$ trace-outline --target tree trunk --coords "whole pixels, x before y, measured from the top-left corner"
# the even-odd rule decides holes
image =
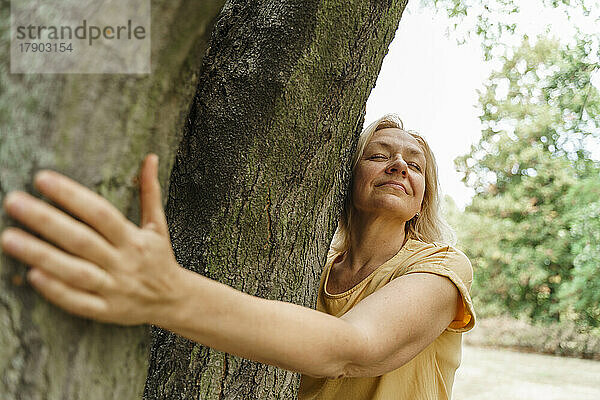
[[[254,295],[313,307],[319,278],[349,178],[349,160],[362,124],[365,104],[407,0],[317,1],[227,1],[207,47],[207,34],[222,3],[190,0],[175,2],[155,0],[152,4],[153,73],[149,77],[76,75],[60,76],[8,75],[7,59],[0,64],[0,130],[0,194],[16,189],[31,190],[31,175],[42,166],[59,170],[106,196],[134,221],[139,215],[134,178],[143,155],[151,150],[161,155],[161,182],[165,182],[171,168],[167,213],[176,255],[181,265]],[[149,339],[145,328],[121,328],[73,318],[46,303],[23,283],[25,268],[5,257],[1,258],[0,323],[4,331],[0,335],[0,393],[3,399],[139,399],[147,372],[145,399],[266,399],[295,397],[299,377],[292,373],[220,353],[160,330],[154,330],[148,371],[147,354]],[[1,21],[9,21],[7,0],[0,2]],[[8,27],[1,25],[2,45],[7,49]],[[207,48],[200,74],[193,74]],[[188,101],[196,89],[191,108]],[[8,222],[2,213],[2,226]]]
[[[166,181],[197,82],[198,73],[216,17],[225,2],[186,0],[176,1],[152,0],[152,74],[144,76],[122,75],[9,75],[10,1],[4,0],[0,2],[0,45],[4,55],[0,61],[0,197],[15,189],[31,191],[32,174],[41,167],[59,170],[106,196],[134,221],[138,219],[139,210],[134,176],[144,155],[152,150],[162,158],[160,176]],[[124,328],[75,318],[48,304],[24,283],[25,268],[3,255],[0,261],[0,395],[1,400],[76,399],[141,399],[147,374],[150,336],[148,327]],[[0,211],[0,228],[13,223]]]
[[[199,84],[171,175],[167,213],[177,259],[183,266],[253,295],[311,306],[315,304],[318,281],[349,179],[349,160],[362,125],[366,100],[374,84],[384,56],[397,28],[406,1],[309,1],[305,0],[261,1],[232,0],[226,4],[217,23],[200,75]],[[157,328],[154,332],[149,374],[145,392],[146,399],[288,399],[295,398],[299,375],[212,350]]]

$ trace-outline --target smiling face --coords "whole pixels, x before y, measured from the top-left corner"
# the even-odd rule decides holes
[[[419,143],[413,136],[398,128],[386,128],[374,132],[356,166],[353,174],[352,202],[357,213],[368,213],[378,215],[387,215],[392,218],[399,218],[404,221],[410,220],[421,208],[425,190],[425,182],[426,160],[424,153]]]

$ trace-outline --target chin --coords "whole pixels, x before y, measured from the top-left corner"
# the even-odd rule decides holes
[[[362,209],[356,208],[360,212],[367,212],[371,214],[378,214],[392,218],[397,218],[406,221],[410,220],[414,216],[418,210],[413,212],[414,211],[410,210],[404,205],[394,201],[378,201],[373,203],[370,207],[366,207]]]

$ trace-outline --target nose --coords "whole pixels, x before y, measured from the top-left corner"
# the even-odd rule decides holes
[[[408,171],[408,166],[407,164],[400,155],[395,156],[397,157],[392,158],[386,169],[386,173],[390,174],[397,173],[399,172],[402,176],[406,176],[406,175]]]

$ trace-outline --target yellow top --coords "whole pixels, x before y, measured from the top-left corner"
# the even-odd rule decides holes
[[[475,315],[469,291],[472,283],[473,270],[467,257],[461,252],[453,247],[430,244],[411,239],[392,258],[380,266],[362,281],[347,291],[339,294],[328,294],[326,289],[329,272],[334,261],[340,254],[330,254],[322,274],[317,302],[317,310],[339,317],[343,315],[360,301],[382,287],[393,279],[406,274],[421,272],[431,273],[446,277],[456,285],[462,298],[462,308],[447,329],[432,343],[402,367],[377,377],[345,378],[337,379],[315,378],[303,375],[298,396],[299,400],[317,399],[322,400],[382,400],[395,399],[418,400],[433,400],[450,399],[455,372],[460,363],[462,333],[471,329],[475,322]]]

